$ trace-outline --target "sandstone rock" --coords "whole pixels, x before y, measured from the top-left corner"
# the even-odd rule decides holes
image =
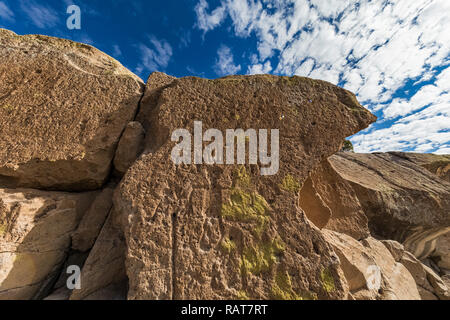
[[[104,226],[82,269],[81,276],[81,289],[74,289],[70,297],[71,300],[82,300],[91,296],[92,299],[100,299],[103,295],[105,299],[112,294],[114,297],[121,296],[116,293],[118,286],[126,280],[125,265],[125,243],[122,234],[113,223],[114,209],[113,209]]]
[[[392,152],[390,153],[394,155],[408,160],[424,168],[438,176],[442,179],[447,180],[445,181],[450,182],[450,155],[421,154],[414,153]]]
[[[127,171],[138,157],[142,151],[143,147],[143,143],[145,136],[145,130],[139,122],[130,122],[127,126],[121,138],[115,155],[114,162],[114,166],[117,171],[122,175]]]
[[[359,242],[349,236],[332,231],[327,230],[323,230],[325,237],[333,246],[339,257],[343,271],[349,285],[349,289],[352,297],[357,300],[420,300],[420,296],[414,279],[407,269],[401,264],[396,262],[393,256],[381,242],[370,237]]]
[[[436,295],[442,300],[450,300],[450,293],[449,289],[443,280],[430,268],[424,265],[423,265],[428,280],[434,289]]]
[[[77,229],[72,236],[72,249],[85,252],[92,248],[112,208],[112,198],[114,190],[114,187],[110,186],[104,189],[96,198],[87,212],[83,217]]]
[[[373,235],[383,239],[389,239],[399,241],[420,260],[430,255],[434,251],[436,239],[450,230],[450,184],[410,161],[393,154],[362,154],[340,153],[330,157],[330,163],[339,175],[352,186],[369,221],[369,227]]]
[[[432,255],[434,257],[438,260],[437,264],[440,269],[450,269],[450,232],[438,238],[436,242],[435,250]]]
[[[320,167],[313,171],[300,192],[300,206],[305,212],[308,217],[317,227],[335,231],[349,235],[358,240],[366,238],[370,235],[368,225],[368,220],[357,197],[355,192],[352,187],[348,182],[338,175],[328,160],[326,160],[321,163]]]
[[[28,299],[44,297],[47,289],[51,289],[53,279],[57,279],[60,267],[64,262],[70,246],[71,233],[75,230],[82,216],[86,211],[94,197],[95,193],[73,194],[20,189],[15,190],[5,189],[0,189],[0,299]]]
[[[99,188],[108,176],[116,147],[120,137],[128,122],[133,119],[144,88],[140,79],[122,66],[114,59],[90,46],[66,40],[36,35],[19,36],[10,31],[0,29],[0,142],[0,186],[13,188],[20,187],[72,191],[82,191]]]
[[[311,171],[324,159],[338,150],[344,138],[364,128],[376,118],[362,108],[351,93],[325,82],[296,77],[286,78],[271,76],[237,76],[214,80],[194,78],[175,79],[161,74],[153,74],[148,81],[149,90],[143,99],[138,120],[147,130],[146,148],[142,156],[127,172],[115,196],[115,207],[123,215],[124,229],[127,244],[126,265],[129,282],[128,299],[234,299],[238,297],[260,299],[335,299],[347,297],[346,284],[333,251],[317,228],[310,223],[298,205],[299,191]],[[213,128],[223,131],[236,128],[280,129],[280,170],[275,176],[260,176],[262,167],[258,165],[175,165],[170,157],[174,143],[170,138],[174,130],[181,128],[191,131],[195,121],[201,121],[205,130]]]

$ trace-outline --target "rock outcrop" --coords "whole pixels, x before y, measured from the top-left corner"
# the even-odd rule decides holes
[[[129,299],[232,299],[240,297],[259,299],[346,298],[345,284],[339,274],[339,265],[333,251],[317,228],[310,223],[298,205],[298,194],[309,173],[318,163],[338,150],[344,138],[364,128],[376,118],[362,108],[351,93],[325,82],[296,77],[288,78],[269,76],[237,76],[214,80],[194,78],[175,79],[159,74],[153,74],[149,79],[145,96],[142,101],[140,118],[144,126],[151,128],[144,153],[128,171],[120,185],[115,198],[116,209],[123,215],[124,231],[127,243],[126,267],[129,280]],[[225,133],[227,129],[279,129],[279,172],[272,176],[261,176],[262,167],[258,165],[175,165],[171,159],[171,153],[176,144],[171,141],[171,133],[180,128],[192,131],[195,121],[201,121],[205,131],[213,128]]]
[[[139,78],[123,67],[114,59],[90,46],[66,40],[36,35],[19,36],[7,30],[0,29],[0,142],[0,186],[14,188],[21,187],[63,191],[81,191],[97,189],[103,185],[110,172],[116,146],[125,127],[134,118],[143,90],[143,84]]]
[[[403,157],[399,157],[393,154],[366,154],[340,153],[331,157],[329,161],[337,173],[342,179],[350,184],[355,192],[363,210],[369,221],[369,227],[373,235],[383,239],[396,240],[405,245],[407,249],[420,259],[426,258],[434,251],[436,239],[450,231],[450,184],[433,174]]]
[[[383,154],[338,153],[345,138],[367,127],[376,118],[362,107],[352,93],[323,81],[297,77],[255,76],[233,76],[212,80],[191,77],[178,79],[161,73],[152,73],[146,84],[110,57],[89,46],[65,40],[41,36],[22,36],[0,29],[0,223],[0,299],[94,300],[139,299],[285,299],[426,300],[449,299],[450,265],[450,203],[449,156],[422,155],[395,152]],[[73,289],[67,285],[74,277],[82,287]],[[78,280],[70,271],[81,270]]]
[[[73,194],[20,189],[13,190],[9,189],[0,189],[0,299],[30,299],[43,298],[42,294],[51,287],[59,275],[60,269],[70,249],[71,239],[71,234],[76,228],[83,215],[90,205],[96,193]]]

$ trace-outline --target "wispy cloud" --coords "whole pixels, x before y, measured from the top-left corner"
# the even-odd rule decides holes
[[[122,55],[122,52],[119,45],[113,45],[113,56],[118,57]]]
[[[137,68],[137,72],[141,73],[145,70],[150,71],[150,72],[159,70],[162,71],[167,67],[171,58],[173,54],[173,50],[171,45],[165,40],[159,40],[153,35],[148,38],[151,44],[149,47],[145,44],[141,43],[136,46],[140,52],[141,56],[141,61]]]
[[[14,14],[12,10],[2,1],[0,1],[0,18],[6,21],[13,22],[15,21]]]
[[[197,15],[197,25],[196,23],[197,28],[205,32],[209,31],[220,25],[225,17],[225,13],[226,7],[219,7],[214,10],[210,13],[206,13],[209,7],[209,5],[206,0],[200,0],[198,4],[195,7],[195,11]]]
[[[220,76],[235,74],[241,70],[241,66],[234,63],[234,58],[232,52],[230,48],[224,45],[221,45],[217,52],[218,56],[218,57],[214,66],[214,69],[216,73]]]
[[[20,0],[20,6],[23,12],[28,16],[35,26],[42,29],[51,28],[56,26],[59,22],[59,18],[57,12],[51,7],[39,4],[32,0]]]

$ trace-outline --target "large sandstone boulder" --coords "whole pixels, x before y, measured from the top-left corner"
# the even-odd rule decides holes
[[[431,172],[450,183],[450,155],[421,154],[414,153],[392,152],[390,153],[396,156],[401,157],[418,165],[421,166]]]
[[[349,235],[358,240],[366,239],[370,234],[368,226],[368,220],[360,203],[357,196],[350,183],[341,177],[336,171],[328,159],[323,161],[319,167],[310,174],[310,176],[302,188],[300,194],[300,206],[305,212],[308,217],[317,227],[335,231]]]
[[[99,300],[120,299],[126,299],[126,294],[123,289],[125,282],[125,292],[126,292],[125,254],[125,242],[122,234],[115,224],[114,219],[115,211],[113,209],[108,217],[96,242],[83,266],[80,279],[81,283],[81,289],[76,289],[72,291],[70,298],[72,300],[95,299]]]
[[[383,239],[397,240],[401,243],[420,260],[429,256],[434,250],[438,238],[450,231],[450,184],[431,173],[427,170],[404,158],[393,154],[366,154],[340,153],[329,158],[329,160],[336,173],[344,180],[350,184],[355,192],[363,210],[369,220],[369,227],[372,234]]]
[[[420,300],[421,298],[415,280],[408,270],[400,263],[398,263],[388,249],[381,242],[370,237],[361,241],[360,242],[347,235],[327,230],[323,230],[325,236],[328,242],[332,244],[340,260],[343,271],[348,282],[351,298],[358,300]]]
[[[19,36],[9,31],[0,28],[0,186],[50,189],[61,191],[85,190],[99,188],[108,176],[116,147],[122,133],[128,122],[133,119],[143,92],[143,85],[140,79],[122,66],[114,59],[90,46],[66,40],[37,35]]]
[[[271,299],[341,299],[347,297],[347,286],[334,252],[321,233],[307,218],[298,204],[299,192],[310,172],[323,160],[338,150],[344,138],[368,126],[376,118],[359,105],[352,93],[325,82],[296,77],[290,78],[270,76],[237,76],[214,80],[191,78],[176,79],[156,72],[149,78],[146,91],[137,120],[142,123],[147,133],[144,153],[127,172],[115,195],[115,207],[121,215],[127,245],[126,266],[129,282],[128,299],[233,299],[238,298]],[[279,129],[279,169],[274,176],[261,176],[266,165],[223,165],[219,164],[175,165],[171,159],[172,151],[176,144],[170,137],[176,129],[185,129],[193,134],[194,121],[201,121],[204,130],[215,128],[224,133],[226,129]],[[239,135],[237,140],[250,141]],[[276,150],[272,148],[272,156],[276,156]]]
[[[71,245],[71,233],[75,230],[83,215],[89,207],[96,193],[74,194],[21,189],[12,190],[8,189],[0,189],[0,300],[7,299],[25,299],[42,298],[51,287],[54,280],[58,278],[61,266],[64,262]]]

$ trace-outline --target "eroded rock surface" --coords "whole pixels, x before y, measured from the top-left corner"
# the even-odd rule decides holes
[[[415,280],[405,267],[400,263],[396,262],[393,256],[385,246],[381,242],[370,237],[359,242],[348,235],[341,234],[333,231],[323,230],[324,234],[326,238],[333,246],[340,260],[343,271],[348,282],[351,298],[358,300],[420,300],[420,297]]]
[[[21,189],[0,189],[0,299],[24,299],[43,298],[48,285],[52,285],[52,280],[58,278],[61,266],[64,262],[71,245],[71,233],[75,230],[83,215],[89,207],[95,195],[94,193],[74,194]]]
[[[0,187],[20,187],[68,191],[97,189],[103,184],[108,176],[116,147],[120,137],[128,122],[133,119],[143,92],[143,84],[140,79],[122,66],[112,58],[90,46],[66,40],[36,35],[19,36],[9,31],[0,28]]]
[[[450,184],[425,169],[402,157],[392,154],[366,154],[340,153],[331,157],[329,161],[340,177],[351,185],[357,196],[364,212],[369,220],[369,227],[372,234],[380,238],[399,241],[420,260],[427,257],[434,251],[436,239],[450,231]]]
[[[176,79],[157,73],[150,77],[138,120],[147,128],[151,128],[144,153],[126,174],[116,194],[115,207],[122,215],[127,246],[126,265],[130,288],[128,294],[129,299],[233,299],[237,298],[272,299],[341,299],[347,296],[346,284],[333,250],[316,227],[312,225],[298,205],[299,191],[312,169],[324,159],[338,150],[344,138],[364,128],[376,118],[362,108],[351,93],[325,82],[296,77],[286,78],[271,76],[231,77],[215,80],[192,78]],[[261,176],[261,165],[175,165],[171,159],[171,152],[175,144],[170,138],[173,131],[180,128],[192,131],[194,121],[202,121],[204,130],[215,128],[225,133],[225,129],[280,129],[280,169],[275,176]]]

